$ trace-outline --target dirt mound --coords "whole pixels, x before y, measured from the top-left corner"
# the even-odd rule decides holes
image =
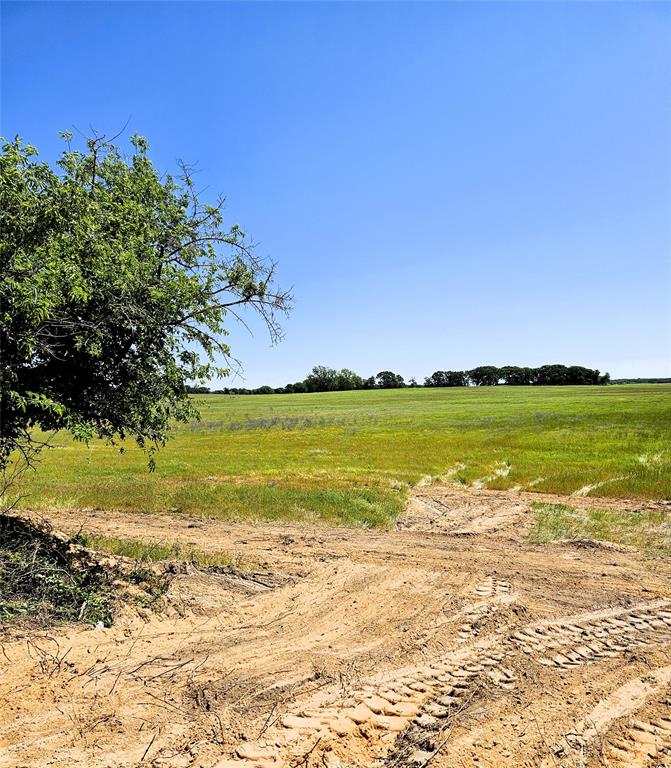
[[[102,556],[82,546],[70,537],[54,529],[45,520],[32,520],[9,514],[0,514],[0,638],[8,639],[10,635],[20,635],[37,627],[46,628],[62,621],[75,621],[92,624],[111,625],[115,611],[124,597],[147,601],[163,592],[165,581],[159,569],[153,571],[121,558]]]
[[[5,645],[0,658],[0,767],[32,766],[254,768],[287,767],[398,768],[409,766],[656,766],[670,764],[671,564],[643,559],[625,548],[585,547],[583,541],[536,546],[526,543],[530,500],[564,501],[555,497],[475,489],[420,487],[394,532],[278,525],[234,525],[179,517],[109,513],[88,514],[85,526],[94,533],[183,542],[211,552],[224,550],[258,566],[257,572],[202,573],[194,569],[175,575],[169,593],[170,615],[129,615],[109,629],[64,628]],[[67,664],[41,664],[31,643],[67,654]],[[82,516],[59,514],[54,521],[63,528],[79,528]],[[617,509],[639,508],[639,503],[616,502]]]

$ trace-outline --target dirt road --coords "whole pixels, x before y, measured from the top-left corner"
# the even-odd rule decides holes
[[[590,541],[531,546],[525,536],[532,519],[528,503],[549,496],[444,487],[418,488],[396,530],[388,532],[284,525],[236,525],[176,516],[88,513],[87,531],[158,541],[177,540],[210,551],[226,550],[258,565],[254,573],[213,575],[191,570],[173,580],[168,614],[124,615],[111,629],[65,628],[5,643],[0,658],[0,768],[27,766],[259,768],[302,767],[352,768],[531,766],[562,768],[570,766],[671,766],[671,563],[644,559],[630,550]],[[53,524],[68,531],[80,527],[82,515],[54,514]],[[598,500],[599,506],[640,509],[653,503]],[[571,504],[590,506],[594,501],[576,497]]]

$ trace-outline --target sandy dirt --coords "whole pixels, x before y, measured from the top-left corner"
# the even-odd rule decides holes
[[[289,525],[233,524],[176,516],[106,513],[52,514],[55,526],[128,537],[189,543],[209,551],[229,551],[257,569],[244,574],[209,574],[190,568],[172,581],[167,614],[127,610],[110,629],[68,627],[33,633],[4,642],[0,656],[0,768],[44,766],[101,768],[141,766],[220,768],[347,768],[533,766],[557,768],[572,766],[671,767],[671,563],[643,558],[630,549],[588,541],[529,545],[530,500],[564,501],[543,495],[431,486],[417,489],[396,529],[387,532]],[[652,508],[655,503],[598,500],[598,505],[626,509]],[[589,498],[574,498],[571,505],[594,505]]]

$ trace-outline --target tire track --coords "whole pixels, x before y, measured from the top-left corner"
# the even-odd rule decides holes
[[[489,650],[478,649],[464,653],[454,653],[425,667],[412,669],[362,687],[337,704],[281,717],[281,729],[272,741],[242,745],[237,751],[237,758],[219,761],[216,768],[257,768],[259,759],[266,761],[263,766],[290,765],[292,759],[304,755],[310,743],[328,742],[334,739],[361,738],[367,743],[367,751],[374,753],[384,734],[412,733],[411,741],[426,740],[428,749],[431,735],[440,730],[443,722],[467,703],[474,688],[486,681],[502,690],[513,690],[516,680],[514,674],[502,666],[504,653],[493,648]],[[394,760],[399,752],[397,748],[391,755]]]
[[[458,629],[457,642],[462,643],[472,641],[478,637],[486,625],[497,613],[503,605],[515,603],[518,599],[509,582],[496,579],[492,576],[489,576],[474,588],[475,595],[483,599],[464,608],[462,614],[466,620]]]
[[[486,697],[511,694],[519,685],[513,668],[522,658],[562,672],[587,664],[619,657],[631,648],[671,642],[671,600],[660,600],[622,609],[607,609],[530,624],[514,632],[500,627],[493,637],[478,640],[460,651],[453,651],[425,666],[409,669],[371,681],[337,702],[283,717],[270,740],[256,744],[244,744],[237,751],[238,758],[220,761],[215,768],[267,768],[291,765],[321,743],[360,744],[355,751],[368,755],[366,765],[378,764],[388,768],[406,768],[425,765],[445,745],[456,718],[475,701]],[[614,743],[613,750],[625,750],[622,744],[631,742],[634,755],[650,755],[653,743],[658,754],[666,759],[665,724],[654,721],[647,730],[640,725],[622,743]],[[511,584],[488,577],[474,589],[477,596],[488,595],[490,600],[514,599]],[[621,763],[617,766],[633,765],[647,767],[647,763]]]
[[[629,737],[621,733],[623,726],[627,732],[630,726],[637,732],[636,721],[645,721],[664,730],[664,722],[669,721],[669,717],[661,716],[661,726],[654,714],[657,709],[671,717],[671,666],[652,668],[645,676],[632,678],[600,700],[588,715],[565,732],[559,741],[551,750],[553,757],[542,761],[539,768],[554,768],[584,763],[586,754],[594,755],[597,765],[620,765],[625,759],[625,765],[634,764],[631,755],[621,754],[623,748],[617,744],[618,740],[636,743],[636,732]]]
[[[611,737],[605,751],[613,768],[660,768],[664,766],[671,766],[671,712],[668,717],[659,717],[648,720],[634,720],[621,737]]]
[[[475,686],[485,681],[504,690],[512,690],[516,681],[511,671],[500,666],[505,654],[495,648],[502,640],[498,638],[494,641],[481,642],[475,647],[451,652],[427,665],[404,670],[381,677],[355,690],[335,704],[283,716],[273,738],[253,744],[244,744],[239,747],[235,758],[221,760],[215,768],[266,768],[290,765],[305,754],[310,744],[328,743],[334,740],[359,739],[365,742],[371,759],[375,759],[376,746],[384,739],[385,734],[394,735],[418,728],[427,734],[439,731],[446,718],[463,707]],[[465,607],[464,614],[473,617],[472,623],[462,626],[458,636],[461,641],[472,640],[479,631],[473,625],[492,614],[502,605],[514,602],[517,598],[509,582],[488,576],[474,588],[475,596],[483,599]],[[388,745],[379,756],[382,760],[389,751]],[[396,747],[391,755],[400,754]]]
[[[527,655],[540,655],[540,664],[565,669],[617,656],[634,647],[671,641],[671,600],[661,600],[646,605],[628,609],[602,611],[567,619],[550,621],[516,633],[510,639]]]
[[[509,595],[512,591],[512,585],[507,581],[495,579],[494,577],[489,576],[475,588],[476,595],[483,598],[492,598],[501,595]]]
[[[482,690],[497,688],[504,692],[510,692],[516,688],[517,678],[513,671],[503,665],[505,654],[501,651],[478,651],[470,661],[452,669],[446,674],[445,685],[431,695],[422,705],[417,714],[396,740],[394,747],[382,764],[387,768],[401,768],[407,766],[421,766],[427,764],[444,744],[449,736],[455,718],[469,706]]]
[[[619,656],[631,647],[671,641],[671,601],[662,600],[633,608],[593,612],[532,625],[511,635],[503,642],[501,652],[489,655],[496,660],[486,676],[482,676],[482,664],[471,664],[472,673],[466,676],[456,704],[451,710],[443,706],[440,698],[433,698],[425,702],[412,722],[398,738],[395,747],[384,764],[386,768],[402,768],[425,765],[444,744],[452,725],[451,719],[457,714],[490,683],[503,692],[515,691],[517,680],[509,665],[520,653],[552,668],[564,670],[603,659]],[[563,651],[550,657],[543,654],[559,649]]]

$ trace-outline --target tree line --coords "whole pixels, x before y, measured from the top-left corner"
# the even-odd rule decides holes
[[[199,394],[211,393],[220,394],[284,394],[376,389],[392,389],[408,387],[456,387],[510,385],[516,386],[545,385],[601,385],[610,383],[609,373],[601,374],[598,369],[591,369],[580,366],[567,366],[553,363],[535,368],[514,366],[480,366],[466,371],[440,370],[425,378],[422,386],[412,377],[407,383],[401,375],[388,370],[382,371],[374,376],[364,377],[347,368],[339,370],[321,365],[314,367],[304,380],[276,388],[266,385],[253,389],[230,387],[214,390],[204,387],[190,387],[189,392]]]
[[[610,383],[610,375],[606,373],[602,375],[598,369],[591,369],[581,366],[567,366],[560,364],[551,364],[538,367],[502,366],[481,366],[465,371],[437,371],[425,379],[424,385],[430,387],[475,386],[493,386],[501,384],[517,386],[542,385],[601,385]]]
[[[654,377],[652,378],[630,378],[612,379],[610,383],[615,384],[666,384],[671,383],[671,378],[666,377]]]

